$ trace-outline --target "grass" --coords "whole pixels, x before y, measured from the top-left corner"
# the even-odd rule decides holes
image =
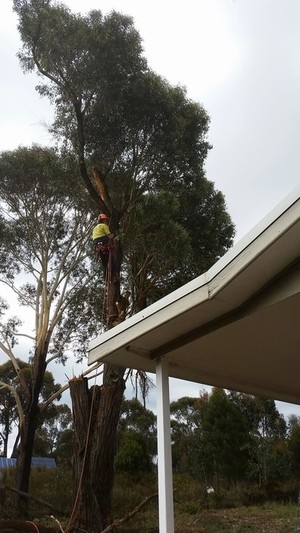
[[[238,507],[233,509],[217,510],[204,510],[193,524],[201,526],[203,531],[208,532],[226,532],[245,533],[254,532],[283,533],[291,532],[296,530],[296,510],[294,505],[288,504],[283,505],[270,503],[262,506],[244,507]]]
[[[228,489],[223,488],[219,493],[207,494],[206,488],[188,476],[180,475],[174,475],[174,497],[175,529],[176,533],[248,533],[252,532],[261,533],[286,533],[295,532],[300,526],[300,514],[297,498],[288,500],[287,495],[298,493],[300,482],[290,483],[275,493],[285,499],[285,503],[268,501],[268,494],[255,486],[237,485]],[[63,511],[60,515],[54,513],[47,508],[32,502],[31,507],[31,518],[34,522],[37,518],[43,525],[53,526],[54,524],[49,515],[53,514],[64,526],[70,513],[72,503],[71,496],[71,473],[59,468],[54,471],[34,471],[31,480],[31,493]],[[113,495],[113,506],[115,519],[121,519],[130,512],[148,496],[157,492],[157,483],[156,474],[117,474]],[[123,527],[119,529],[120,533],[156,533],[158,529],[158,501],[155,497],[148,503]],[[8,491],[6,505],[0,508],[0,518],[4,519],[13,518],[11,495]],[[252,499],[264,502],[259,505],[250,505]],[[7,478],[7,484],[13,485],[13,478]]]

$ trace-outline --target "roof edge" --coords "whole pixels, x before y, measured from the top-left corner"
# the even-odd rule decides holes
[[[88,349],[89,352],[101,344],[108,341],[116,336],[157,313],[187,297],[196,292],[202,292],[202,300],[213,298],[216,293],[222,288],[222,278],[220,281],[220,286],[210,294],[209,287],[210,283],[216,278],[236,260],[243,254],[247,254],[247,250],[256,242],[257,243],[260,236],[266,233],[270,227],[274,227],[275,223],[300,200],[300,186],[295,189],[287,196],[266,216],[249,232],[236,244],[223,255],[208,271],[194,279],[148,307],[144,309],[110,330],[103,333],[90,341]],[[251,251],[246,257],[246,261],[242,262],[231,272],[227,276],[227,280],[223,275],[223,284],[227,284],[229,280],[237,276],[240,270],[243,269],[250,263],[268,247],[292,225],[287,219],[286,225],[281,232],[276,231],[272,233],[270,240],[267,244],[262,240],[256,248]],[[193,307],[193,300],[191,298],[190,307]]]

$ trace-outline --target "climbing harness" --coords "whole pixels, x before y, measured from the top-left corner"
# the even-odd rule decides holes
[[[107,256],[109,255],[109,251],[111,246],[110,243],[105,243],[99,242],[95,244],[95,249],[96,259],[98,262],[101,258],[101,254],[103,256]]]

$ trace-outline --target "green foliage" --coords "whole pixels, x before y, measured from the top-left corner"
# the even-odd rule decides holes
[[[41,419],[35,435],[34,449],[33,454],[37,456],[50,456],[55,457],[58,463],[68,460],[70,461],[73,451],[72,445],[73,441],[72,413],[67,404],[61,404],[55,405],[53,402],[48,408],[43,418]]]
[[[23,46],[19,56],[24,71],[37,71],[42,80],[38,88],[41,95],[46,95],[55,107],[55,121],[51,129],[59,141],[64,154],[72,153],[77,157],[78,170],[85,188],[98,207],[112,213],[111,229],[116,235],[114,254],[114,281],[112,285],[109,315],[115,316],[121,288],[129,289],[133,297],[131,312],[141,309],[206,270],[232,243],[234,228],[226,209],[224,197],[205,176],[204,163],[210,146],[206,138],[210,119],[202,106],[190,100],[182,87],[174,87],[150,70],[142,52],[141,40],[131,18],[113,11],[105,16],[98,10],[85,15],[73,14],[66,6],[47,0],[13,0]],[[32,306],[34,294],[41,292],[60,307],[54,321],[55,332],[50,328],[38,353],[63,361],[69,348],[79,357],[83,357],[87,339],[96,331],[95,317],[101,315],[97,288],[93,288],[93,272],[88,281],[87,261],[76,255],[75,263],[65,258],[66,244],[64,237],[75,229],[66,212],[55,229],[56,248],[51,267],[55,273],[57,265],[73,284],[70,292],[52,284],[55,277],[40,280],[37,291],[32,284],[23,288],[25,296]],[[128,468],[128,449],[135,465],[141,464],[143,453],[151,457],[153,453],[148,436],[146,448],[139,430],[127,428],[120,437],[119,459],[124,444],[123,464]],[[2,265],[6,276],[13,276],[20,266],[18,260]],[[80,204],[80,195],[75,197],[81,210],[80,219],[88,221],[86,197],[82,194],[85,205]],[[41,241],[45,244],[45,237],[42,230],[36,238],[32,232],[32,242]],[[67,172],[68,186],[78,185],[77,179]],[[89,166],[97,166],[97,181]],[[69,297],[65,305],[59,305],[66,293]],[[72,211],[79,207],[72,203]],[[26,260],[26,251],[21,250]]]
[[[1,243],[0,268],[2,278],[17,292],[20,304],[40,313],[45,312],[49,318],[50,309],[54,319],[47,342],[50,355],[64,360],[66,349],[73,345],[75,353],[82,357],[87,340],[95,330],[96,324],[93,311],[99,293],[95,293],[88,255],[93,251],[90,242],[91,221],[89,200],[74,172],[74,161],[61,156],[54,149],[35,148],[20,148],[12,152],[2,153],[0,157],[0,188],[2,200],[1,209],[5,223],[6,237]],[[10,318],[6,330],[10,334],[4,338],[11,341],[20,323],[12,323]],[[27,280],[21,288],[16,288],[14,281],[21,272],[27,276]],[[80,338],[81,342],[74,342],[73,332]],[[42,320],[37,325],[44,328]],[[53,330],[55,325],[55,337]]]
[[[38,89],[55,104],[56,118],[52,131],[77,155],[81,176],[90,195],[98,204],[99,198],[87,166],[96,165],[100,172],[104,194],[102,198],[112,215],[111,225],[125,258],[123,269],[126,276],[125,285],[134,291],[132,311],[141,309],[204,271],[218,259],[232,243],[234,228],[226,209],[224,197],[205,176],[203,165],[210,147],[206,138],[210,119],[202,106],[188,98],[185,89],[178,86],[174,87],[149,69],[141,48],[141,39],[130,18],[113,11],[105,16],[99,11],[93,11],[85,16],[72,14],[67,7],[44,0],[14,0],[14,8],[19,18],[19,29],[23,44],[20,59],[25,70],[37,70],[45,83]]]
[[[247,446],[249,456],[247,468],[247,474],[249,478],[257,480],[260,485],[272,479],[285,478],[289,475],[290,469],[290,460],[285,439],[287,430],[287,426],[283,416],[278,411],[274,400],[235,392],[231,392],[229,396],[238,408],[243,412],[248,428],[250,440]]]
[[[50,469],[32,469],[30,484],[30,493],[31,493],[38,498],[42,498],[46,502],[51,504],[54,508],[60,511],[62,519],[66,519],[70,511],[71,503],[72,487],[71,480],[72,482],[71,470],[62,466],[57,466],[56,468]],[[37,516],[34,512],[40,513],[44,511],[44,516],[46,516],[53,513],[46,507],[42,508],[40,504],[39,506],[34,506],[31,510],[33,516]],[[52,521],[52,527],[55,525]]]
[[[202,392],[199,398],[184,397],[171,404],[172,452],[174,471],[181,473],[188,473],[196,479],[205,479],[206,485],[212,484],[215,488],[224,482],[229,486],[238,481],[249,480],[261,487],[279,480],[284,483],[294,475],[299,476],[299,420],[295,415],[289,418],[288,428],[283,417],[278,411],[273,400],[236,392],[213,389],[212,393]]]
[[[187,473],[196,478],[201,478],[205,472],[203,464],[203,453],[201,439],[201,430],[203,414],[205,410],[205,405],[208,399],[207,393],[203,393],[199,398],[183,397],[176,401],[171,403],[170,407],[171,417],[172,453],[172,461],[175,472]]]
[[[126,267],[129,277],[133,282],[134,292],[134,310],[141,310],[148,304],[170,291],[170,286],[175,285],[179,266],[191,252],[190,239],[188,234],[180,223],[180,208],[179,203],[174,196],[167,192],[161,192],[156,194],[150,193],[142,197],[132,214],[124,236],[124,243]]]
[[[143,406],[139,400],[133,398],[129,400],[124,399],[122,403],[120,415],[119,425],[118,426],[120,431],[123,432],[128,430],[132,430],[141,433],[150,437],[156,437],[156,418],[153,412],[147,409]]]
[[[149,454],[148,447],[147,438],[140,433],[130,430],[122,437],[121,445],[116,455],[115,462],[116,470],[120,472],[147,472],[151,471],[152,467],[151,459]]]
[[[220,389],[213,389],[202,424],[203,432],[202,440],[210,466],[211,471],[216,475],[217,479],[221,476],[228,480],[237,479],[244,471],[247,459],[246,450],[246,445],[249,439],[246,423],[244,417],[233,403],[229,399],[224,391]]]
[[[291,473],[296,476],[300,478],[300,419],[297,415],[293,415],[289,417],[288,424],[288,437],[287,442],[288,450],[290,455],[291,469]]]
[[[177,472],[188,472],[197,479],[205,478],[207,484],[219,484],[221,477],[229,481],[239,479],[243,476],[247,461],[247,447],[249,440],[249,435],[243,415],[228,397],[223,390],[215,389],[210,395],[206,392],[202,393],[199,398],[183,398],[171,404],[173,452],[173,465]]]
[[[0,390],[0,417],[1,431],[0,435],[1,439],[1,456],[8,457],[8,445],[9,437],[18,421],[18,411],[17,411],[15,399],[10,389],[4,386],[5,383],[11,386],[19,389],[19,393],[22,394],[16,374],[16,373],[11,361],[8,361],[0,366],[0,379],[2,383]],[[26,364],[18,359],[17,361],[22,373]]]
[[[115,482],[113,492],[113,501],[112,503],[113,513],[116,519],[122,518],[131,511],[146,498],[153,494],[157,494],[157,476],[154,472],[130,473],[121,472],[116,474]],[[137,513],[133,519],[128,522],[127,527],[123,526],[125,531],[147,531],[148,528],[157,526],[158,520],[158,499],[155,497]]]
[[[24,70],[33,70],[37,64],[41,72],[51,72],[52,80],[49,86],[41,85],[39,90],[50,95],[52,99],[58,98],[57,103],[62,106],[61,96],[65,91],[65,96],[81,99],[83,108],[92,105],[96,86],[104,91],[106,105],[119,96],[119,87],[125,86],[128,79],[144,68],[145,62],[141,56],[141,39],[134,27],[132,18],[113,11],[105,17],[100,11],[92,11],[86,16],[74,14],[64,4],[56,4],[43,0],[29,2],[22,0],[14,0],[14,9],[20,18],[18,27],[23,43],[23,51],[19,54]],[[70,91],[66,89],[71,86]]]
[[[18,419],[19,415],[16,404],[14,395],[12,393],[11,389],[3,385],[0,389],[0,422],[1,430],[0,434],[2,442],[2,456],[7,457],[8,451],[8,442],[9,436],[15,427],[18,427]],[[23,405],[26,405],[27,398],[22,389],[19,378],[13,365],[11,360],[0,366],[0,380],[3,384],[7,384],[9,387],[13,387],[21,399]],[[44,380],[39,397],[44,401],[46,401],[61,388],[60,384],[54,382],[53,374],[47,370],[44,376]],[[55,406],[54,403],[51,407],[40,420],[41,431],[46,431],[45,426],[49,421],[56,419],[56,424],[58,421],[58,412],[64,407],[60,406]],[[32,379],[31,364],[23,361],[17,358],[16,360],[18,367],[23,375],[28,386],[30,388]],[[42,451],[35,453],[38,455],[48,455],[51,453],[44,440],[45,433],[42,439]],[[19,434],[17,434],[15,444],[13,448],[14,452],[19,438]],[[61,398],[58,394],[56,401]]]
[[[184,533],[205,529],[214,533],[235,531],[244,532],[252,531],[281,532],[294,531],[297,514],[297,484],[280,484],[281,500],[267,498],[267,492],[252,485],[238,484],[230,488],[222,487],[220,493],[209,499],[205,493],[205,486],[189,476],[175,474],[174,479],[174,493],[175,525],[176,531]],[[71,510],[71,469],[58,468],[54,470],[33,470],[30,493],[53,505],[60,513],[54,512],[55,517],[59,520],[65,530]],[[120,473],[116,475],[116,480],[113,492],[113,512],[115,519],[123,518],[147,497],[157,492],[157,474],[144,472],[139,474],[131,473]],[[158,498],[154,498],[146,505],[122,528],[125,532],[152,531],[157,528],[158,520]],[[33,502],[31,514],[29,518],[38,524],[55,528],[56,524],[50,519],[49,515],[54,513],[45,506]],[[5,506],[1,506],[0,519],[9,519],[13,518],[12,509],[12,501],[13,493],[7,490],[7,496]],[[4,479],[7,485],[13,485],[13,471]],[[295,497],[290,497],[293,491]]]
[[[135,398],[130,400],[123,400],[118,428],[118,449],[115,461],[116,470],[120,472],[149,472],[153,467],[152,459],[156,452],[156,417],[152,412],[143,407],[141,403]]]
[[[172,436],[176,439],[176,433],[185,434],[189,434],[191,433],[201,426],[203,416],[209,397],[208,393],[205,392],[201,394],[200,398],[184,397],[178,399],[170,404],[170,411],[172,418]]]
[[[201,176],[197,176],[193,183],[193,187],[187,186],[180,194],[180,207],[182,215],[181,222],[188,233],[190,237],[191,253],[188,257],[187,265],[189,269],[189,273],[185,272],[186,280],[190,274],[194,277],[204,272],[214,264],[227,250],[232,244],[232,239],[234,235],[234,229],[229,215],[226,209],[226,205],[224,195],[219,191],[215,189],[213,183]]]
[[[26,334],[21,329],[21,320],[10,317],[0,325],[0,348],[13,362],[18,377],[21,393],[15,388],[11,388],[18,410],[20,437],[18,445],[17,486],[24,491],[28,489],[30,460],[34,449],[33,440],[37,430],[36,449],[37,453],[56,453],[61,431],[51,420],[51,407],[48,412],[50,418],[45,417],[47,409],[58,393],[47,380],[46,366],[54,360],[64,363],[71,353],[80,360],[86,356],[86,344],[98,329],[99,319],[95,314],[96,304],[99,308],[103,289],[95,291],[95,279],[99,280],[99,275],[91,265],[91,234],[92,220],[90,199],[74,171],[74,159],[62,156],[57,150],[37,147],[19,149],[12,152],[5,152],[0,155],[0,192],[2,200],[0,207],[6,230],[6,237],[0,244],[0,282],[4,282],[17,295],[19,304],[26,307]],[[30,363],[29,379],[20,371],[14,349],[20,335],[27,336],[27,351],[24,355]],[[52,391],[50,396],[44,394],[48,382]]]

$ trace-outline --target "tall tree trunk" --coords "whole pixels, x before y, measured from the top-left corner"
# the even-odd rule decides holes
[[[43,384],[46,367],[45,361],[46,357],[46,350],[36,349],[32,370],[33,374],[30,397],[26,401],[26,406],[24,410],[25,419],[23,425],[21,425],[19,447],[17,452],[16,475],[16,488],[20,491],[28,493],[29,487],[31,464],[34,446],[35,435],[37,426],[38,418],[40,414],[39,407],[39,397]],[[16,509],[18,516],[26,518],[28,514],[28,500],[20,494],[16,496]],[[47,347],[49,332],[48,332],[45,344]]]
[[[119,417],[121,404],[125,387],[123,379],[119,377],[122,372],[120,368],[119,372],[111,372],[101,387],[95,386],[89,389],[87,379],[82,377],[71,379],[70,388],[72,402],[75,433],[73,479],[74,492],[73,507],[67,532],[78,533],[84,529],[90,533],[99,533],[112,522],[111,495],[114,479],[113,463],[116,449],[116,429]]]
[[[33,452],[35,434],[37,425],[38,409],[37,402],[33,403],[25,414],[24,426],[22,431],[17,454],[16,473],[15,479],[16,487],[20,491],[28,493],[29,491],[29,486],[31,463]],[[18,517],[23,518],[28,518],[28,499],[24,498],[25,497],[19,494],[16,497],[16,512]]]
[[[101,400],[95,423],[95,431],[91,447],[92,483],[97,495],[101,512],[104,527],[107,527],[112,521],[112,514],[111,497],[114,480],[114,459],[116,451],[117,439],[117,428],[122,400],[125,387],[123,376],[125,369],[119,369],[113,368],[113,372],[110,372],[109,377],[105,380],[101,390]]]
[[[104,364],[103,383],[99,391],[89,390],[86,382],[82,378],[71,380],[70,386],[75,434],[75,442],[73,462],[73,484],[74,488],[73,503],[70,520],[67,532],[80,532],[84,530],[90,533],[98,533],[104,529],[112,523],[112,504],[111,499],[114,480],[114,459],[116,451],[117,433],[117,428],[125,385],[124,378],[125,368]],[[122,247],[120,241],[115,241],[106,283],[104,319],[109,330],[124,320],[128,303],[129,293],[124,296],[120,294],[120,276],[122,261]],[[114,221],[110,231],[116,233],[119,226],[119,215],[115,212],[112,217]],[[102,191],[101,175],[94,170],[94,176],[98,181],[98,189]],[[89,435],[88,442],[84,442],[85,435]]]
[[[102,530],[102,519],[100,509],[91,482],[90,462],[92,434],[94,430],[94,423],[100,400],[100,387],[89,390],[87,378],[80,377],[70,380],[70,389],[73,411],[74,435],[73,476],[73,507],[67,529],[67,532],[85,530],[93,532]]]
[[[10,430],[10,423],[9,416],[6,416],[5,419],[5,425],[3,433],[1,436],[2,436],[3,446],[3,457],[7,457],[8,453],[8,442]]]

